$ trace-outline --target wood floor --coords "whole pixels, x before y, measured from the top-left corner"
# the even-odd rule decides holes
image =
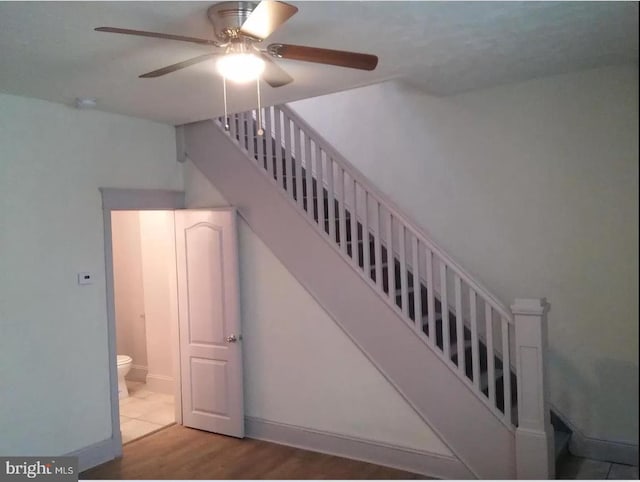
[[[171,479],[178,480],[201,479],[409,479],[425,479],[426,477],[394,469],[252,439],[237,439],[175,425],[125,445],[123,449],[123,457],[81,473],[80,479]]]

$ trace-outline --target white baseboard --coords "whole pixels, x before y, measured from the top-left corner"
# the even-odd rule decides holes
[[[121,446],[115,438],[110,438],[64,455],[78,457],[78,471],[81,472],[114,459],[121,456]]]
[[[607,440],[592,438],[584,435],[580,429],[572,422],[568,416],[560,411],[556,406],[552,404],[551,408],[559,417],[564,424],[568,427],[571,432],[568,449],[571,454],[582,457],[598,460],[618,463],[630,465],[638,465],[639,456],[638,445],[633,443]]]
[[[578,432],[573,432],[569,445],[569,450],[571,454],[583,457],[599,460],[630,465],[638,465],[639,457],[638,445],[625,442],[610,441],[587,437]]]
[[[126,380],[138,382],[146,382],[147,374],[148,371],[147,366],[133,364],[129,372],[126,376]]]
[[[451,456],[436,454],[377,441],[367,440],[340,434],[326,432],[303,427],[275,422],[253,417],[245,417],[246,433],[248,437],[323,453],[377,464],[437,478],[458,480],[475,478],[465,465],[456,458]]]
[[[147,389],[151,391],[161,393],[173,395],[175,392],[175,383],[174,378],[163,375],[149,374],[148,373],[146,377],[146,381]]]

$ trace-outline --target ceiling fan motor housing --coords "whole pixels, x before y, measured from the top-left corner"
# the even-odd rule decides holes
[[[257,6],[258,2],[234,1],[216,3],[207,10],[207,15],[213,26],[216,37],[223,42],[227,42],[238,38],[240,29],[243,24]]]

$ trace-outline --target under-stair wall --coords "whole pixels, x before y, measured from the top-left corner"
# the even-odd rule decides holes
[[[255,135],[255,119],[249,114],[233,115],[229,137],[210,121],[191,125],[186,128],[187,155],[220,189],[227,199],[239,208],[241,215],[297,278],[308,289],[403,396],[438,433],[475,477],[487,478],[514,478],[516,473],[516,431],[515,380],[509,362],[518,353],[514,339],[512,314],[419,232],[411,227],[404,218],[353,170],[342,160],[317,138],[311,138],[290,122],[293,113],[270,108],[265,119],[266,140]],[[539,420],[525,420],[524,428],[548,423],[548,414],[538,409]],[[540,462],[528,452],[535,452],[535,442],[520,459]],[[538,382],[544,373],[539,345],[536,355],[539,359]],[[538,405],[537,393],[524,392],[526,398]],[[549,444],[543,431],[535,435],[542,435],[542,445]]]
[[[433,431],[352,341],[322,307],[285,267],[241,216],[238,221],[238,232],[244,378],[246,436],[390,467],[439,479],[465,479],[473,476]],[[229,206],[229,202],[192,162],[185,163],[185,207],[191,209]]]

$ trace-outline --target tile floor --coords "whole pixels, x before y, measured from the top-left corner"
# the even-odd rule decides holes
[[[557,467],[556,479],[602,480],[607,479],[614,480],[638,480],[638,466],[632,466],[589,459],[574,456],[569,454],[563,457]]]
[[[129,397],[120,400],[120,425],[123,443],[126,443],[158,430],[175,422],[174,405],[174,396],[153,392],[147,389],[145,383],[126,381],[129,392]]]

